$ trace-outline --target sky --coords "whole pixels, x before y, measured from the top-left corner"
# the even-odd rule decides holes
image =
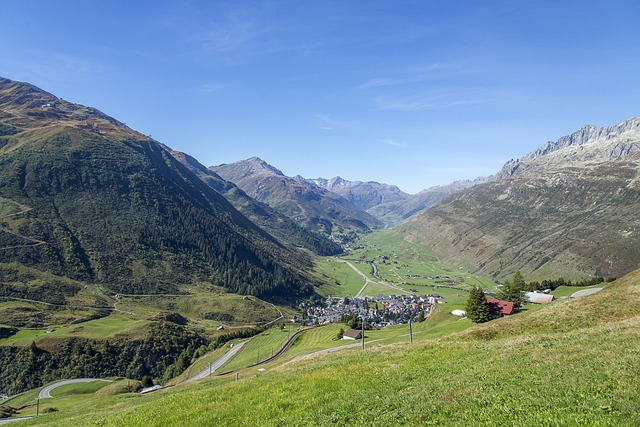
[[[174,149],[188,153],[207,167],[258,156],[288,175],[385,182],[412,194],[435,185],[494,174],[507,162],[587,125],[610,126],[640,114],[640,2],[636,0],[542,0],[296,1],[290,0],[242,1],[1,0],[0,5],[0,77],[29,82],[61,98],[98,109]]]

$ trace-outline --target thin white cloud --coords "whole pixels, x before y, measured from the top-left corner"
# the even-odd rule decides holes
[[[405,148],[409,147],[408,146],[405,142],[402,142],[391,139],[379,139],[374,142],[376,142],[396,147]]]
[[[354,90],[364,90],[389,86],[412,85],[423,83],[445,77],[450,78],[454,76],[466,75],[482,73],[483,71],[473,67],[465,66],[461,64],[441,62],[435,62],[435,63],[407,68],[388,71],[384,76],[375,77],[355,87]]]
[[[315,115],[313,119],[316,126],[317,127],[324,130],[336,130],[340,129],[355,130],[359,128],[360,126],[353,122],[331,118],[328,114],[321,113]]]
[[[495,102],[495,98],[486,93],[485,91],[471,88],[445,88],[435,90],[425,91],[418,93],[397,93],[375,97],[372,101],[375,108],[383,110],[409,111],[413,111],[429,109],[440,109],[463,106],[483,105]]]

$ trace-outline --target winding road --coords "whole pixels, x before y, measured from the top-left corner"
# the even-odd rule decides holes
[[[73,379],[60,381],[52,384],[42,389],[39,393],[38,397],[39,399],[52,398],[50,392],[56,388],[66,385],[70,384],[81,383],[87,383],[91,382],[100,381],[110,382],[112,381],[102,379],[94,378],[82,378],[80,379]]]
[[[218,359],[209,365],[204,369],[197,374],[187,379],[182,383],[186,383],[198,380],[206,377],[214,372],[222,366],[229,360],[242,348],[246,341],[244,341],[235,345],[223,355]]]

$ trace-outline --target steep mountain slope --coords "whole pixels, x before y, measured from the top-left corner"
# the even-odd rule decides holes
[[[477,264],[481,273],[504,278],[520,268],[532,278],[553,277],[576,277],[595,274],[620,276],[637,268],[640,264],[640,143],[640,118],[633,118],[616,126],[601,128],[588,126],[571,135],[549,143],[519,160],[508,162],[495,180],[453,195],[399,227],[397,232],[409,239],[418,239],[432,245],[445,257],[461,256]]]
[[[307,229],[329,235],[352,232],[367,232],[382,225],[379,221],[344,198],[312,183],[285,176],[282,172],[258,158],[254,157],[249,159],[233,163],[209,167],[212,171],[218,174],[226,180],[233,182],[252,198],[265,203],[291,218]]]
[[[15,262],[74,279],[102,283],[119,292],[139,293],[175,290],[177,285],[207,279],[231,291],[266,296],[288,296],[310,292],[308,282],[301,270],[309,261],[298,252],[284,247],[273,237],[258,227],[241,214],[224,198],[177,161],[157,142],[130,129],[119,122],[94,109],[66,102],[31,85],[0,79],[0,198],[1,204],[0,263]]]
[[[252,221],[282,241],[297,246],[306,248],[320,255],[335,255],[341,252],[341,247],[325,237],[307,230],[298,225],[288,217],[266,204],[253,199],[234,184],[225,180],[214,172],[208,169],[191,156],[174,150],[169,151],[174,157],[211,187],[230,201],[233,206]]]
[[[337,177],[330,179],[319,178],[311,180],[297,176],[296,179],[312,182],[320,187],[333,192],[345,198],[361,209],[367,211],[379,205],[407,200],[412,196],[402,191],[396,186],[370,181],[365,182],[359,181],[350,181]]]

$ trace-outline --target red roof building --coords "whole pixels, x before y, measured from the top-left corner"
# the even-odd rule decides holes
[[[488,301],[490,307],[490,311],[493,316],[501,317],[505,315],[509,315],[513,314],[514,310],[514,303],[512,302],[494,299],[492,298],[487,298],[487,303]]]

